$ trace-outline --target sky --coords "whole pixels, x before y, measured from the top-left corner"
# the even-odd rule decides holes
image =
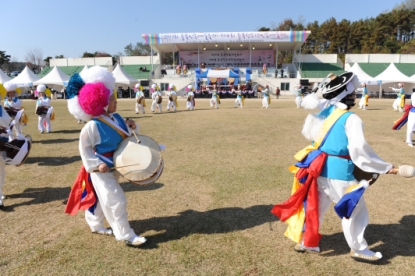
[[[68,58],[80,58],[84,52],[92,53],[99,51],[111,54],[124,53],[124,47],[131,43],[143,42],[142,33],[227,32],[257,31],[261,27],[271,27],[277,25],[285,19],[291,19],[296,23],[301,17],[305,25],[310,22],[318,21],[319,25],[332,17],[338,22],[345,19],[351,22],[373,17],[389,11],[405,0],[352,0],[346,1],[324,0],[236,0],[185,1],[181,0],[118,0],[114,1],[106,0],[0,0],[0,51],[5,51],[15,61],[24,62],[28,51],[40,50],[44,57],[62,55]]]

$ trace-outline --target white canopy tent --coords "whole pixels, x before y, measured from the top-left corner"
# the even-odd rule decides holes
[[[35,74],[26,66],[23,70],[18,76],[13,79],[13,82],[17,84],[18,87],[31,87],[35,81],[39,80],[40,78]]]
[[[128,84],[126,85],[134,84],[138,82],[138,80],[132,77],[125,72],[119,64],[118,63],[116,67],[112,72],[112,73],[115,79],[115,83],[118,84]]]
[[[63,87],[64,83],[65,83],[69,81],[70,77],[63,72],[56,66],[48,73],[48,74],[41,79],[38,80],[32,83],[35,85],[41,84],[56,85],[62,85]]]
[[[86,64],[79,74],[82,76],[84,74],[88,71],[88,67]]]
[[[375,77],[376,79],[380,80],[382,84],[389,83],[397,83],[401,82],[403,83],[408,82],[406,83],[411,83],[415,82],[414,80],[411,80],[411,78],[402,73],[394,64],[395,63],[391,63],[382,73]],[[382,91],[382,85],[381,86],[380,91]],[[381,96],[382,92],[381,94],[380,92],[380,98]]]
[[[1,69],[0,72],[0,83],[2,83],[2,84],[6,82],[11,80],[11,78],[5,74]]]
[[[365,72],[363,70],[357,62],[356,61],[352,67],[351,66],[350,72],[353,72],[359,79],[360,83],[364,83],[365,82],[366,84],[376,82],[377,85],[377,80],[369,75]]]
[[[117,64],[116,68],[112,71],[112,75],[113,75],[115,79],[115,83],[118,84],[126,85],[128,86],[132,84],[138,83],[138,80],[134,78],[127,74],[119,64]],[[130,88],[130,97],[132,97],[131,92],[132,91]]]

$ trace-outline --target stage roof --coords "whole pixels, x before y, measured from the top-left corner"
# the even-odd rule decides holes
[[[306,30],[302,31],[280,31],[258,32],[216,32],[194,33],[170,33],[148,34],[143,34],[142,36],[146,44],[150,44],[156,52],[195,51],[199,49],[204,51],[203,47],[207,50],[225,50],[229,47],[230,50],[246,50],[255,46],[255,50],[267,50],[272,49],[282,51],[287,51],[298,50],[304,44],[311,32]]]

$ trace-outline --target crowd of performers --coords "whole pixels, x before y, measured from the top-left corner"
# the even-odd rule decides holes
[[[367,95],[366,84],[359,88],[359,81],[353,73],[348,72],[337,77],[332,75],[328,84],[314,92],[320,91],[324,99],[318,99],[316,93],[309,93],[306,97],[299,86],[297,91],[296,104],[306,109],[321,109],[317,114],[308,114],[301,133],[312,143],[295,155],[296,165],[289,168],[294,175],[294,180],[291,197],[285,202],[274,206],[271,212],[289,225],[285,235],[296,243],[294,250],[298,252],[320,252],[319,244],[321,237],[319,230],[325,213],[334,201],[336,214],[342,219],[343,234],[350,249],[350,256],[354,259],[373,262],[382,258],[382,253],[370,251],[363,234],[368,223],[368,212],[363,195],[364,190],[375,181],[373,174],[397,174],[394,166],[380,158],[365,140],[362,120],[355,114],[350,111],[355,104],[356,90]],[[85,210],[85,219],[92,233],[112,236],[130,246],[139,246],[146,242],[146,238],[136,234],[130,226],[127,216],[127,201],[114,170],[114,152],[125,138],[139,133],[139,126],[132,120],[122,118],[117,112],[117,100],[114,94],[115,80],[111,73],[101,66],[91,67],[84,75],[75,74],[71,77],[67,88],[69,112],[77,119],[87,122],[80,132],[79,147],[82,165],[70,193],[65,212],[73,216],[80,210]],[[23,135],[22,130],[28,120],[21,102],[18,98],[19,90],[14,83],[6,83],[0,87],[0,94],[5,106],[0,106],[0,147],[2,158],[0,158],[0,208],[4,207],[4,197],[3,189],[6,173],[5,164],[20,165],[27,156],[31,145],[30,137]],[[40,96],[36,103],[36,113],[39,117],[38,129],[42,133],[51,131],[51,121],[54,116],[46,86],[40,85],[36,88]],[[403,84],[399,84],[398,96],[399,102],[396,107],[406,111],[409,132],[407,142],[412,144],[412,134],[415,124],[415,96],[412,98],[414,105],[406,106],[402,103]],[[154,83],[151,87],[152,112],[162,112],[162,98],[160,88]],[[136,97],[135,111],[145,113],[146,102],[142,86],[135,85]],[[176,86],[170,85],[168,89],[167,111],[175,112],[178,106]],[[190,85],[186,87],[186,110],[195,110],[195,95],[193,87]],[[209,90],[211,108],[219,109],[220,95],[214,84]],[[233,91],[236,95],[235,108],[244,107],[244,97],[241,87],[237,86]],[[357,181],[353,172],[357,167],[364,172],[370,172],[373,178]],[[268,108],[270,103],[270,91],[268,85],[262,91],[263,96],[262,103],[263,108]],[[358,106],[363,109],[367,106],[367,97],[364,101]],[[18,154],[12,156],[10,152],[16,149],[18,144]],[[111,228],[104,228],[104,218],[109,224]],[[26,146],[26,151],[19,151]],[[404,125],[402,120],[398,126]]]

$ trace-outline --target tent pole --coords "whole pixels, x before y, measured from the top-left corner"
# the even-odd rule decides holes
[[[173,68],[174,70],[175,62],[174,57],[175,59],[174,54],[174,43],[173,45],[173,50],[172,54],[173,64]]]
[[[249,51],[250,55],[249,62],[249,66],[251,69],[251,53],[252,49],[251,46],[251,42],[249,42]]]
[[[200,65],[200,57],[199,48],[200,44],[198,42],[198,69]]]

